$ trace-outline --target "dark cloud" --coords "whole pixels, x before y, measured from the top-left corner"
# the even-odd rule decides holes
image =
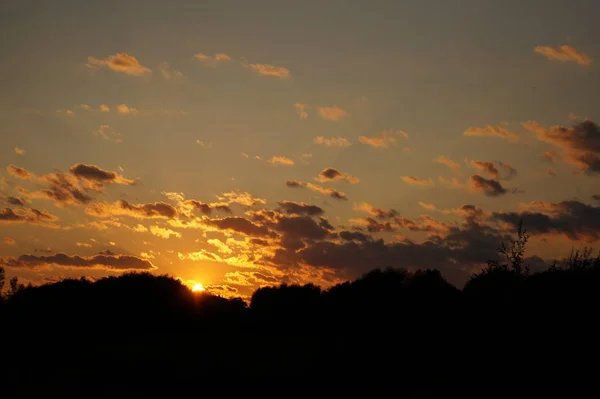
[[[491,178],[496,179],[500,178],[499,177],[499,172],[498,170],[492,162],[487,161],[483,161],[473,160],[472,162],[471,160],[471,165],[478,169],[482,172],[488,174]]]
[[[360,181],[357,177],[346,174],[339,171],[333,168],[329,167],[322,170],[319,174],[315,179],[316,181],[323,182],[333,181],[337,180],[341,180],[346,181],[352,184],[356,184]]]
[[[212,215],[213,210],[226,212],[232,214],[232,209],[226,204],[213,204],[203,203],[199,201],[195,200],[185,200],[184,204],[188,205],[206,215]]]
[[[272,236],[272,234],[267,227],[256,224],[242,217],[225,217],[227,218],[207,220],[206,224],[222,230],[228,230],[250,236],[254,236],[263,237]]]
[[[328,235],[329,230],[318,224],[315,220],[308,216],[294,216],[290,217],[283,217],[279,219],[277,223],[274,224],[273,228],[279,232],[283,233],[285,235],[313,239],[323,239]]]
[[[344,193],[334,189],[328,188],[323,187],[315,184],[292,180],[286,181],[286,185],[291,188],[307,188],[311,190],[322,194],[327,195],[339,200],[348,200],[347,196]]]
[[[12,205],[19,206],[25,206],[26,204],[25,200],[17,197],[12,196],[8,196],[10,197],[7,197],[7,202]]]
[[[304,215],[313,216],[321,215],[325,212],[323,209],[317,206],[303,203],[299,203],[290,201],[283,201],[278,203],[280,209],[288,214]]]
[[[538,140],[548,143],[563,149],[564,153],[562,159],[565,162],[571,164],[588,173],[596,173],[600,172],[600,127],[594,122],[589,120],[585,120],[570,127],[560,126],[553,126],[547,129],[535,122],[531,121],[523,123],[523,126],[531,131],[535,132]]]
[[[516,229],[521,221],[530,233],[535,234],[563,234],[573,240],[581,240],[590,242],[600,239],[600,207],[596,207],[582,203],[578,201],[564,201],[557,203],[540,202],[530,203],[530,210],[519,212],[492,212],[491,218],[503,222],[511,229]]]
[[[470,183],[473,190],[483,192],[486,196],[494,197],[506,194],[507,190],[496,180],[492,179],[487,179],[477,174],[470,177]]]
[[[59,219],[45,210],[40,210],[33,208],[20,208],[15,211],[10,208],[4,208],[0,210],[0,224],[5,223],[25,223],[39,225],[44,225],[48,227],[58,227],[52,223]]]
[[[134,180],[127,179],[112,171],[105,170],[95,165],[75,164],[70,168],[70,172],[75,176],[79,178],[104,184],[111,183],[131,185],[135,184]]]
[[[365,202],[362,203],[354,207],[354,210],[364,212],[373,216],[379,219],[389,219],[394,218],[398,216],[398,212],[393,209],[385,210],[376,207],[372,205]]]
[[[35,176],[35,175],[25,169],[11,164],[7,168],[7,172],[11,175],[20,179],[25,180],[30,180],[36,177]]]
[[[339,237],[347,241],[358,241],[364,243],[371,241],[372,241],[372,237],[370,235],[357,231],[342,231],[339,233]]]
[[[22,255],[17,258],[11,257],[0,258],[0,265],[10,267],[27,267],[31,268],[45,266],[73,267],[82,268],[102,268],[112,270],[151,270],[156,268],[150,261],[133,256],[127,255],[99,254],[89,257],[85,257],[74,255],[67,255],[63,253],[58,253],[50,256]]]

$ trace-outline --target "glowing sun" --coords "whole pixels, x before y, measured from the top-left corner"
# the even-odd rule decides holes
[[[197,292],[205,291],[205,289],[202,284],[198,284],[200,283],[193,285],[192,291]]]

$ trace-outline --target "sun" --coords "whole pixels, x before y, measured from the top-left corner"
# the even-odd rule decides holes
[[[198,284],[200,283],[193,285],[192,291],[197,292],[205,291],[205,289],[202,284]]]

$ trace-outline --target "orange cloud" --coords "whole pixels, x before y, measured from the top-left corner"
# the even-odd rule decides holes
[[[470,177],[471,188],[475,191],[483,192],[487,196],[494,197],[506,194],[507,190],[495,179],[487,179],[477,174]]]
[[[14,150],[17,155],[23,155],[25,154],[25,150],[22,149],[18,147],[14,147],[16,148]]]
[[[363,144],[368,145],[374,148],[387,148],[397,142],[397,137],[408,138],[408,134],[402,131],[384,130],[378,135],[373,137],[363,136],[359,136],[359,141]]]
[[[321,118],[326,120],[337,121],[345,118],[351,116],[346,111],[339,107],[335,106],[330,106],[328,107],[318,107],[318,111]]]
[[[556,60],[565,62],[568,61],[575,62],[581,65],[589,65],[592,61],[590,57],[583,53],[579,53],[576,49],[571,46],[567,45],[562,45],[558,48],[554,48],[547,46],[538,46],[534,48],[534,52],[541,54],[545,56],[550,60]]]
[[[505,128],[500,126],[494,126],[488,125],[482,128],[478,127],[471,127],[464,131],[464,136],[492,136],[499,137],[510,142],[518,142],[520,139],[516,133],[512,132]]]
[[[286,68],[269,64],[244,64],[244,66],[253,70],[260,75],[265,76],[276,77],[282,79],[286,79],[290,77],[290,71]]]
[[[282,156],[273,156],[266,162],[272,165],[281,165],[292,166],[295,164],[294,161],[286,157]]]
[[[217,196],[219,200],[227,202],[228,204],[235,203],[245,206],[252,206],[256,204],[266,204],[267,202],[266,200],[255,196],[247,192],[238,192],[233,191],[229,192],[224,192]]]
[[[0,258],[0,265],[17,268],[22,268],[24,267],[33,268],[49,266],[82,268],[97,268],[109,270],[151,270],[156,268],[150,261],[133,256],[127,255],[116,255],[108,251],[106,251],[93,256],[85,257],[74,255],[71,256],[63,253],[58,253],[47,256],[22,255],[17,258],[11,257]]]
[[[293,180],[286,181],[286,185],[291,188],[307,188],[313,191],[326,195],[330,196],[333,198],[341,200],[348,200],[346,194],[340,191],[334,189],[328,188],[323,187],[315,184],[309,183]]]
[[[158,227],[160,226],[150,226],[150,232],[154,235],[161,238],[167,239],[173,236],[177,238],[181,238],[181,234],[170,229],[164,228]]]
[[[39,225],[49,227],[57,228],[58,226],[52,223],[58,220],[56,216],[51,214],[45,210],[40,210],[33,208],[19,208],[15,210],[8,208],[0,209],[0,224],[8,224],[19,223]]]
[[[357,184],[360,180],[359,178],[340,172],[333,168],[327,168],[323,169],[315,179],[316,181],[323,182],[333,181],[337,180],[341,180],[346,181],[352,184]]]
[[[128,106],[125,104],[121,104],[116,106],[116,108],[119,113],[124,114],[129,114],[134,115],[138,113],[138,111],[136,108],[132,108]]]
[[[141,65],[135,57],[124,53],[117,53],[109,56],[105,59],[99,59],[92,56],[88,57],[88,62],[87,66],[91,68],[102,67],[107,67],[115,71],[124,73],[133,76],[140,76],[151,73],[150,69]]]
[[[405,183],[415,185],[425,186],[429,187],[433,187],[435,184],[432,179],[429,179],[425,180],[418,177],[412,176],[402,176],[401,178]]]
[[[294,106],[297,112],[300,119],[308,119],[309,116],[307,111],[306,110],[309,106],[305,104],[297,103],[293,105]]]
[[[435,162],[446,166],[453,170],[457,170],[461,168],[461,166],[459,163],[448,158],[446,156],[440,155],[433,161]]]
[[[9,237],[4,237],[3,239],[3,243],[6,245],[11,246],[16,244],[16,242],[13,238]]]
[[[110,109],[106,104],[102,104],[99,106],[99,110],[102,112],[110,112]]]
[[[194,54],[194,58],[202,62],[205,66],[215,67],[218,63],[223,62],[228,62],[232,60],[230,56],[224,53],[217,53],[212,56],[201,53]]]
[[[100,217],[125,216],[141,219],[163,218],[170,219],[174,218],[178,214],[175,208],[169,204],[163,202],[159,202],[143,204],[131,204],[124,200],[119,200],[113,203],[101,202],[89,206],[85,212],[89,215]]]
[[[347,139],[343,137],[336,137],[326,138],[322,136],[319,136],[314,139],[314,143],[324,145],[328,147],[347,147],[352,145],[352,143]]]
[[[180,81],[186,80],[185,79],[185,77],[182,72],[170,68],[169,64],[166,62],[162,62],[157,68],[165,80]]]

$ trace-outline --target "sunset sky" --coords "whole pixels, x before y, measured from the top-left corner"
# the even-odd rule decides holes
[[[373,1],[106,1],[100,2],[7,0],[1,7],[0,120],[0,265],[24,283],[40,284],[68,277],[116,275],[124,271],[143,270],[180,277],[190,287],[198,283],[224,296],[247,296],[257,287],[281,282],[331,284],[357,277],[375,267],[439,268],[449,281],[460,286],[494,254],[504,236],[514,232],[521,218],[532,235],[528,256],[534,270],[585,245],[596,246],[600,235],[600,73],[600,31],[596,1],[377,0]]]

